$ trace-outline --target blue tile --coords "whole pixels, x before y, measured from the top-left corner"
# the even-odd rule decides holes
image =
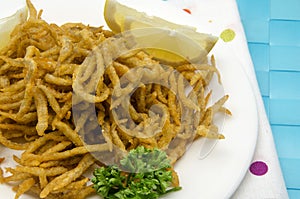
[[[300,36],[299,38],[300,32],[300,21],[295,21],[277,20],[270,20],[270,45],[275,45],[294,46],[300,46]]]
[[[269,97],[264,96],[262,97],[265,109],[268,119],[269,117]]]
[[[293,159],[283,158],[279,158],[281,167],[285,181],[286,187],[292,189],[299,189],[300,187],[300,174],[299,170],[300,166],[300,159]]]
[[[269,71],[269,45],[261,43],[248,43],[249,51],[251,55],[255,69],[256,70],[265,71]]]
[[[252,1],[246,0],[238,0],[238,6],[241,18],[244,19],[260,19],[264,20],[269,19],[270,15],[270,0],[250,0]]]
[[[269,103],[270,110],[269,111],[269,118],[270,122],[273,126],[275,124],[290,125],[300,125],[300,99],[296,100],[278,99],[274,99],[270,98]]]
[[[283,70],[300,71],[300,47],[292,46],[270,46],[270,70]],[[299,12],[300,14],[300,9]]]
[[[248,42],[253,42],[268,43],[269,41],[269,22],[268,20],[262,21],[264,20],[242,20],[243,25],[245,30],[246,37]]]
[[[300,72],[293,72],[275,71],[271,71],[270,74],[270,98],[277,99],[296,99],[300,100]],[[300,113],[299,116],[300,118]]]
[[[300,126],[294,126],[272,125],[272,130],[276,147],[279,158],[298,159],[300,159],[300,144],[299,146],[300,140]]]
[[[260,71],[256,70],[256,75],[260,90],[262,96],[269,96],[269,72],[267,71]]]
[[[271,4],[270,8],[271,16],[272,19],[282,19],[299,20],[300,18],[300,1],[298,0],[271,0]],[[284,7],[283,5],[284,3]]]
[[[300,197],[300,189],[287,189],[288,194],[289,198],[290,199],[299,199]]]

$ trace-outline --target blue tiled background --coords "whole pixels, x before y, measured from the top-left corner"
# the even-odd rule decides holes
[[[257,77],[264,103],[272,129],[276,146],[288,193],[291,199],[296,199],[300,198],[300,0],[237,0],[242,22],[246,33],[250,53],[254,64]]]

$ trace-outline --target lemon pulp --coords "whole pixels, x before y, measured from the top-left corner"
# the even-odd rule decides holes
[[[16,12],[12,15],[8,17],[0,19],[0,50],[8,44],[10,37],[10,33],[12,32],[16,25],[26,20],[27,16],[27,7],[25,6],[22,8],[21,8]]]
[[[204,59],[211,50],[219,38],[208,34],[197,32],[194,27],[177,24],[155,16],[148,16],[147,14],[121,4],[115,0],[106,0],[104,11],[104,18],[109,28],[115,33],[119,33],[127,31],[130,31],[136,39],[139,44],[144,47],[149,47],[146,50],[150,55],[159,60],[167,63],[180,64],[184,62],[198,62]]]

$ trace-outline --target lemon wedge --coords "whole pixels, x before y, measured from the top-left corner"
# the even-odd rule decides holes
[[[20,23],[25,21],[27,17],[27,8],[24,4],[24,6],[17,10],[13,15],[5,17],[0,19],[0,50],[8,44],[11,32],[12,32],[16,25],[20,24]]]
[[[211,50],[219,38],[209,34],[197,32],[195,27],[183,25],[171,22],[156,16],[150,16],[145,13],[124,5],[115,0],[106,0],[104,11],[104,18],[109,28],[115,33],[119,33],[127,31],[129,30],[141,47],[149,48],[145,50],[155,58],[163,62],[171,64],[181,64],[185,62],[201,62]]]

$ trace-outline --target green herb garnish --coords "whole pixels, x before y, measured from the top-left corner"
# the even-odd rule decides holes
[[[155,199],[164,194],[182,189],[179,187],[172,187],[172,172],[170,163],[165,152],[158,149],[151,150],[143,147],[138,147],[135,149],[131,150],[127,156],[120,160],[120,167],[112,166],[102,167],[95,169],[92,181],[97,194],[101,196],[105,199]]]

